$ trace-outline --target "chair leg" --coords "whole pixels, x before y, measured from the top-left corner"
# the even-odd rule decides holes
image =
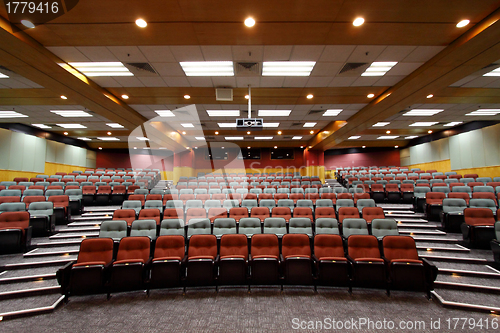
[[[111,297],[111,295],[108,291],[107,295],[107,299],[108,301]]]
[[[250,295],[251,291],[251,286],[252,285],[248,284],[248,292]]]
[[[352,287],[350,284],[348,289],[349,295],[352,295]]]

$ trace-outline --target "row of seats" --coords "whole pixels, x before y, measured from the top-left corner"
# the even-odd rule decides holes
[[[129,237],[121,239],[115,259],[113,255],[114,241],[109,238],[87,239],[82,241],[77,261],[69,264],[57,271],[57,278],[66,296],[107,293],[134,290],[164,288],[185,286],[236,285],[272,285],[307,285],[348,286],[350,291],[352,287],[363,287],[392,289],[427,291],[428,297],[437,273],[437,268],[419,256],[413,238],[406,236],[385,236],[380,249],[377,237],[369,235],[355,235],[348,238],[346,249],[339,235],[315,235],[312,247],[309,236],[300,234],[288,234],[283,236],[281,247],[277,235],[267,234],[252,235],[249,250],[246,235],[222,235],[219,247],[215,235],[195,235],[190,238],[186,251],[184,237],[172,235],[159,237],[152,248],[149,237]]]
[[[450,197],[441,199],[437,198],[433,203],[433,199],[429,198],[429,207],[428,211],[431,212],[431,208],[436,211],[441,210],[439,216],[443,229],[449,232],[460,232],[460,227],[463,222],[464,224],[464,211],[468,208],[486,208],[496,212],[497,219],[500,213],[496,208],[498,207],[493,205],[493,201],[483,201],[483,199],[468,199],[468,198],[466,193],[461,193],[463,196]]]
[[[335,218],[329,217],[317,218],[314,224],[309,218],[297,217],[290,218],[288,222],[282,217],[268,217],[263,220],[256,217],[246,217],[239,219],[218,217],[211,221],[206,218],[199,218],[192,220],[186,225],[182,219],[164,219],[159,224],[157,220],[144,217],[137,220],[132,216],[127,221],[127,217],[121,219],[117,217],[112,220],[101,222],[99,237],[109,237],[116,240],[128,236],[147,236],[155,240],[157,236],[168,235],[181,235],[188,238],[196,234],[213,234],[219,237],[225,234],[244,234],[250,238],[253,234],[268,233],[276,234],[280,237],[286,234],[298,233],[305,234],[311,237],[315,234],[337,234],[347,238],[352,235],[361,234],[367,235],[371,234],[379,238],[388,235],[399,235],[396,221],[392,219],[379,218],[371,220],[369,224],[364,218],[345,218],[341,224]]]
[[[498,207],[498,203],[493,193],[483,192],[485,193],[474,193],[472,198],[468,198],[468,193],[456,192],[447,194],[440,192],[427,192],[425,198],[425,212],[428,220],[439,221],[441,213],[443,212],[443,204],[445,199],[457,199],[455,200],[446,200],[447,206],[467,207],[476,208],[486,208],[491,209],[495,214]]]

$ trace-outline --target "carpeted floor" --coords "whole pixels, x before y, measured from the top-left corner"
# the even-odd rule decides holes
[[[353,296],[349,295],[346,289],[319,288],[316,295],[311,288],[300,288],[286,287],[282,295],[276,287],[254,288],[250,294],[243,288],[223,288],[217,293],[212,289],[189,289],[184,296],[181,289],[152,291],[149,298],[142,292],[114,294],[108,302],[105,295],[99,296],[72,297],[68,303],[51,314],[12,320],[0,323],[0,332],[35,332],[39,333],[48,332],[232,332],[295,332],[301,321],[322,321],[326,318],[345,321],[350,319],[368,318],[373,321],[393,320],[395,328],[378,330],[364,326],[350,331],[356,332],[393,331],[410,332],[447,332],[466,331],[483,332],[496,330],[458,329],[447,329],[446,319],[460,317],[488,320],[500,320],[499,316],[456,310],[446,309],[435,303],[426,299],[424,293],[408,292],[392,292],[390,298],[381,290],[354,289]],[[426,326],[419,329],[399,330],[400,321],[423,321]],[[441,320],[441,329],[431,329],[429,321]]]

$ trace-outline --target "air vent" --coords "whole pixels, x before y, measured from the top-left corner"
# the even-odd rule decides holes
[[[303,126],[303,123],[299,122],[295,123],[293,123],[291,124],[292,128],[294,126]]]
[[[369,64],[365,63],[346,63],[342,68],[339,73],[339,75],[342,74],[349,72],[349,74],[353,73],[357,73],[360,72],[360,73],[364,72],[365,69],[364,66]]]
[[[253,62],[237,62],[235,65],[235,75],[260,75],[260,68],[259,63]]]
[[[211,140],[215,140],[215,137],[213,136],[205,136],[205,139],[206,141]]]
[[[312,115],[320,113],[324,113],[326,111],[324,110],[312,110],[307,114]]]
[[[286,140],[291,140],[293,136],[284,136],[283,139]]]
[[[233,90],[231,89],[223,89],[220,88],[216,89],[216,100],[219,101],[233,101]]]
[[[158,74],[154,69],[149,63],[128,63],[126,64],[133,67],[133,68],[148,72],[154,74]]]

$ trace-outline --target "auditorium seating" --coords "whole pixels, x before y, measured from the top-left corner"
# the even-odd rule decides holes
[[[490,241],[495,238],[495,228],[494,230],[495,218],[491,209],[485,208],[466,208],[464,211],[464,219],[465,223],[461,224],[461,228],[464,240],[469,242],[472,247],[489,247]]]

